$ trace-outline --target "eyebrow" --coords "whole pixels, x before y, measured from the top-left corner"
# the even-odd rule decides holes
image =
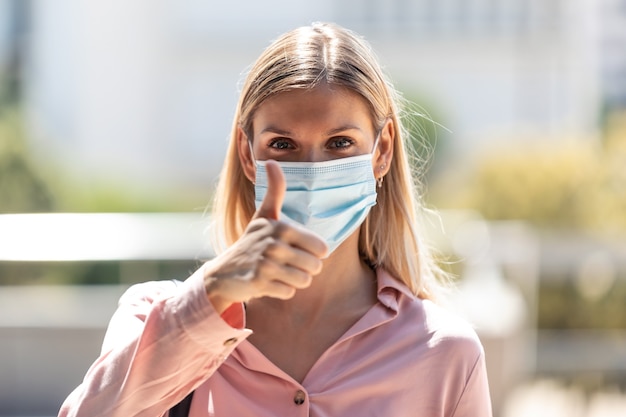
[[[350,130],[357,130],[363,132],[363,129],[355,125],[344,125],[330,130],[326,132],[326,135],[329,136],[342,132]],[[288,131],[270,125],[262,130],[259,134],[269,133],[273,133],[286,136],[290,136],[292,133]]]
[[[259,132],[260,134],[269,133],[273,133],[286,136],[290,136],[291,132],[280,129],[273,126],[269,126]]]
[[[328,135],[328,136],[345,131],[352,130],[357,130],[361,132],[364,130],[357,126],[353,125],[346,125],[333,129],[332,129],[325,133]]]

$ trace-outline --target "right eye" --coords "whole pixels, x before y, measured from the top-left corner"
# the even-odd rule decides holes
[[[291,149],[293,148],[293,146],[289,140],[282,138],[275,138],[268,143],[268,147],[271,148],[278,150],[282,150]]]

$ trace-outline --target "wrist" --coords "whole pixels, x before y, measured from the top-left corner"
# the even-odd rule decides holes
[[[204,281],[204,287],[207,298],[217,312],[221,314],[231,306],[233,302],[224,298],[220,292],[221,284],[220,280],[212,275],[210,271],[209,262],[207,262],[201,267]]]

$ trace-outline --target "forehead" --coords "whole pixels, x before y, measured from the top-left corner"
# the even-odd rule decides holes
[[[364,129],[373,128],[373,119],[369,104],[361,95],[345,87],[322,84],[310,89],[299,89],[278,93],[264,101],[255,112],[252,119],[253,134],[257,134],[268,126],[279,128],[289,131],[303,129],[332,129],[339,126],[348,125],[354,125]]]

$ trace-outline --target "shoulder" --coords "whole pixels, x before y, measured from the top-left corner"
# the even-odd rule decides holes
[[[408,335],[418,346],[420,351],[435,351],[439,354],[454,355],[465,357],[469,360],[476,360],[483,352],[483,347],[475,330],[468,321],[450,309],[433,301],[416,297],[400,280],[395,279],[385,271],[379,269],[379,300],[391,310],[395,311],[396,315],[392,327],[404,337]]]
[[[460,361],[465,363],[469,366],[477,361],[484,353],[482,344],[476,331],[467,319],[461,316],[451,309],[428,299],[423,299],[404,293],[400,297],[397,320],[400,327],[404,328],[403,333],[411,335],[420,353],[439,358],[445,358],[451,361]]]
[[[419,299],[420,304],[421,303],[424,314],[424,324],[428,331],[432,332],[439,339],[443,341],[451,339],[467,340],[473,342],[479,342],[476,331],[468,321],[455,312],[432,301]]]
[[[403,346],[406,372],[411,375],[428,375],[428,387],[422,387],[435,397],[443,391],[447,392],[450,402],[460,398],[464,389],[473,379],[481,380],[486,378],[485,369],[485,356],[483,347],[477,333],[467,320],[453,312],[431,301],[417,298],[412,298],[411,302],[406,303],[399,313],[398,317],[402,323],[404,336],[396,342]]]
[[[451,362],[462,363],[470,369],[484,354],[484,350],[482,344],[476,331],[467,320],[455,313],[429,300],[415,299],[422,311],[422,321],[423,331],[426,338],[429,349],[446,358]]]

